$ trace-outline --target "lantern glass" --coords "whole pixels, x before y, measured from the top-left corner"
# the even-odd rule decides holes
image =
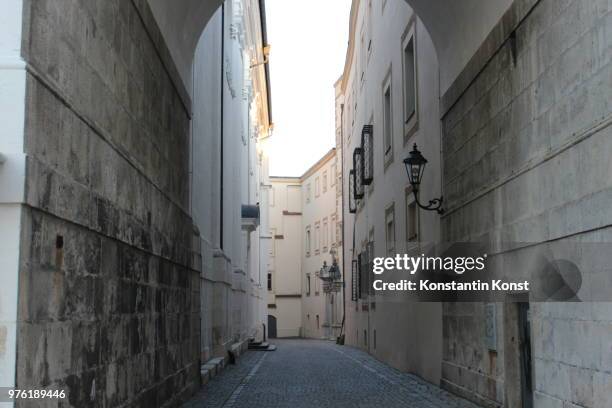
[[[412,186],[416,190],[420,184],[422,179],[427,161],[422,155],[418,149],[416,144],[414,144],[413,152],[412,150],[409,155],[404,161],[409,181]]]

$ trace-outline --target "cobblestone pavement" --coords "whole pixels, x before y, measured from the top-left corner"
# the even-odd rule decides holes
[[[314,340],[287,340],[273,339],[272,343],[277,345],[277,350],[272,352],[249,351],[239,359],[237,365],[228,367],[219,375],[210,381],[185,407],[192,408],[232,407],[236,408],[303,407],[365,407],[454,408],[478,408],[472,404],[456,397],[412,375],[400,372],[378,361],[362,351],[346,346],[338,346],[331,342]]]

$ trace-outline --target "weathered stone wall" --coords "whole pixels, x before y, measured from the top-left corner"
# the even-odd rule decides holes
[[[612,152],[610,91],[612,87],[612,6],[608,0],[559,1],[555,0],[517,1],[494,32],[508,38],[456,101],[443,116],[444,191],[448,213],[443,219],[443,241],[485,241],[496,245],[509,268],[521,253],[504,254],[514,243],[537,243],[575,263],[583,272],[583,285],[579,297],[586,298],[591,285],[609,284],[603,277],[609,274],[609,256],[595,251],[563,251],[565,243],[610,242],[612,218],[612,171],[609,158]],[[610,372],[611,312],[609,304],[535,304],[531,306],[535,391],[535,406],[558,407],[566,406],[603,407],[612,383]],[[444,327],[443,385],[476,400],[504,404],[504,339],[504,330],[510,330],[501,317],[502,309],[498,307],[498,346],[496,352],[489,352],[484,339],[484,308],[480,305],[449,305],[445,306]]]
[[[27,179],[26,205],[21,241],[17,388],[66,388],[71,406],[157,406],[173,404],[199,384],[199,273],[193,265],[192,240],[194,233],[188,209],[189,107],[179,87],[165,47],[145,2],[117,0],[83,1],[37,0],[27,2],[24,21],[24,58],[28,64],[26,129]]]

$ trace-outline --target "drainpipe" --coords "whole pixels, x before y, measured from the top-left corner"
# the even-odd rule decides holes
[[[219,240],[220,249],[223,249],[224,233],[223,235],[224,201],[224,125],[224,70],[225,48],[225,5],[223,1],[221,8],[221,57],[220,94],[221,103],[220,110],[220,190],[220,231]]]
[[[345,328],[346,306],[346,267],[347,269],[345,254],[346,243],[345,236],[344,202],[345,193],[344,190],[344,119],[344,104],[341,104],[341,110],[340,123],[341,127],[340,131],[341,141],[341,172],[342,176],[341,194],[342,198],[341,203],[341,210],[343,218],[342,225],[342,258],[343,270],[342,272],[344,276],[342,277],[343,283],[343,314],[341,332],[346,338]]]

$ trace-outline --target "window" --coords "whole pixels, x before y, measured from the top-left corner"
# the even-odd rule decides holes
[[[333,246],[336,242],[336,233],[337,235],[336,227],[336,215],[332,214],[330,218],[330,242]]]
[[[271,291],[272,289],[272,275],[273,274],[269,273],[267,275],[267,283],[268,291]]]
[[[275,203],[275,190],[274,188],[270,188],[268,189],[269,195],[269,205],[270,207],[274,207]]]
[[[306,202],[306,203],[310,203],[311,199],[311,192],[312,194],[311,187],[311,183],[308,183],[307,185]]]
[[[328,176],[327,171],[324,171],[323,174],[322,179],[323,187],[322,185],[323,191],[323,193],[327,192],[327,188]]]
[[[406,241],[411,242],[415,242],[418,238],[418,209],[411,188],[407,188],[406,191]]]
[[[321,239],[320,228],[320,222],[316,222],[315,225],[315,254],[319,254],[320,250]]]
[[[337,172],[337,168],[336,164],[334,164],[331,166],[330,175],[330,187],[336,185]]]
[[[385,228],[386,246],[387,256],[393,256],[395,253],[395,229],[394,208],[393,204],[385,210]]]
[[[416,58],[415,38],[414,29],[414,24],[412,24],[404,36],[402,43],[403,51],[403,83],[404,127],[404,136],[406,140],[416,129],[417,119],[417,81]]]
[[[273,258],[275,255],[276,254],[275,247],[276,242],[275,237],[277,233],[276,230],[276,228],[270,228],[271,239],[269,251],[269,256]]]
[[[316,317],[316,321],[317,329],[321,328],[320,327],[319,316],[317,313]]]
[[[317,177],[315,179],[315,197],[319,197],[320,196],[321,188],[320,183],[320,179],[321,178]]]
[[[383,135],[384,147],[383,145],[385,167],[392,161],[393,153],[393,135],[392,118],[393,120],[392,106],[391,79],[390,80],[390,75],[383,88]]]
[[[372,284],[377,277],[373,272],[373,268],[375,253],[375,245],[374,241],[375,237],[374,232],[374,228],[371,228],[369,235],[369,239],[366,247],[368,263],[367,271],[369,282],[368,280],[369,294],[370,296],[374,296],[375,292]]]
[[[365,41],[366,42],[365,35],[366,37],[365,28],[362,24],[362,28],[360,36],[360,44],[359,53],[360,59],[359,58],[360,69],[360,84],[363,85],[365,76],[366,58],[367,53]]]
[[[355,96],[356,82],[356,77],[353,82],[353,89],[351,93],[352,108],[351,117],[351,132],[350,130],[351,135],[355,124],[355,120],[357,113],[357,100]]]
[[[357,202],[355,196],[355,172],[352,168],[349,172],[349,177],[348,184],[349,182],[348,190],[349,213],[356,213],[357,207]]]
[[[311,290],[311,280],[310,275],[308,272],[306,275],[306,296],[310,296]]]
[[[328,219],[324,217],[323,222],[323,233],[322,231],[323,237],[323,252],[326,252],[328,248],[329,228],[328,223]]]
[[[367,45],[368,59],[371,54],[372,48],[372,35],[373,31],[372,14],[372,0],[368,0],[367,17],[367,25],[368,43]]]
[[[320,288],[320,281],[319,274],[320,273],[316,272],[314,274],[315,279],[314,277],[315,283],[314,281],[315,291],[315,296],[319,296]]]
[[[346,101],[346,118],[347,116],[346,123],[346,128],[347,140],[351,141],[350,140],[352,133],[351,128],[347,127],[350,122],[352,127],[353,121],[351,109],[352,103],[349,94]]]
[[[310,226],[307,226],[306,229],[306,235],[305,240],[306,248],[306,255],[307,257],[310,256],[311,248],[311,230]]]
[[[370,267],[368,257],[368,251],[364,250],[358,255],[359,271],[359,298],[364,299],[368,298],[369,292],[369,282],[368,282]]]

